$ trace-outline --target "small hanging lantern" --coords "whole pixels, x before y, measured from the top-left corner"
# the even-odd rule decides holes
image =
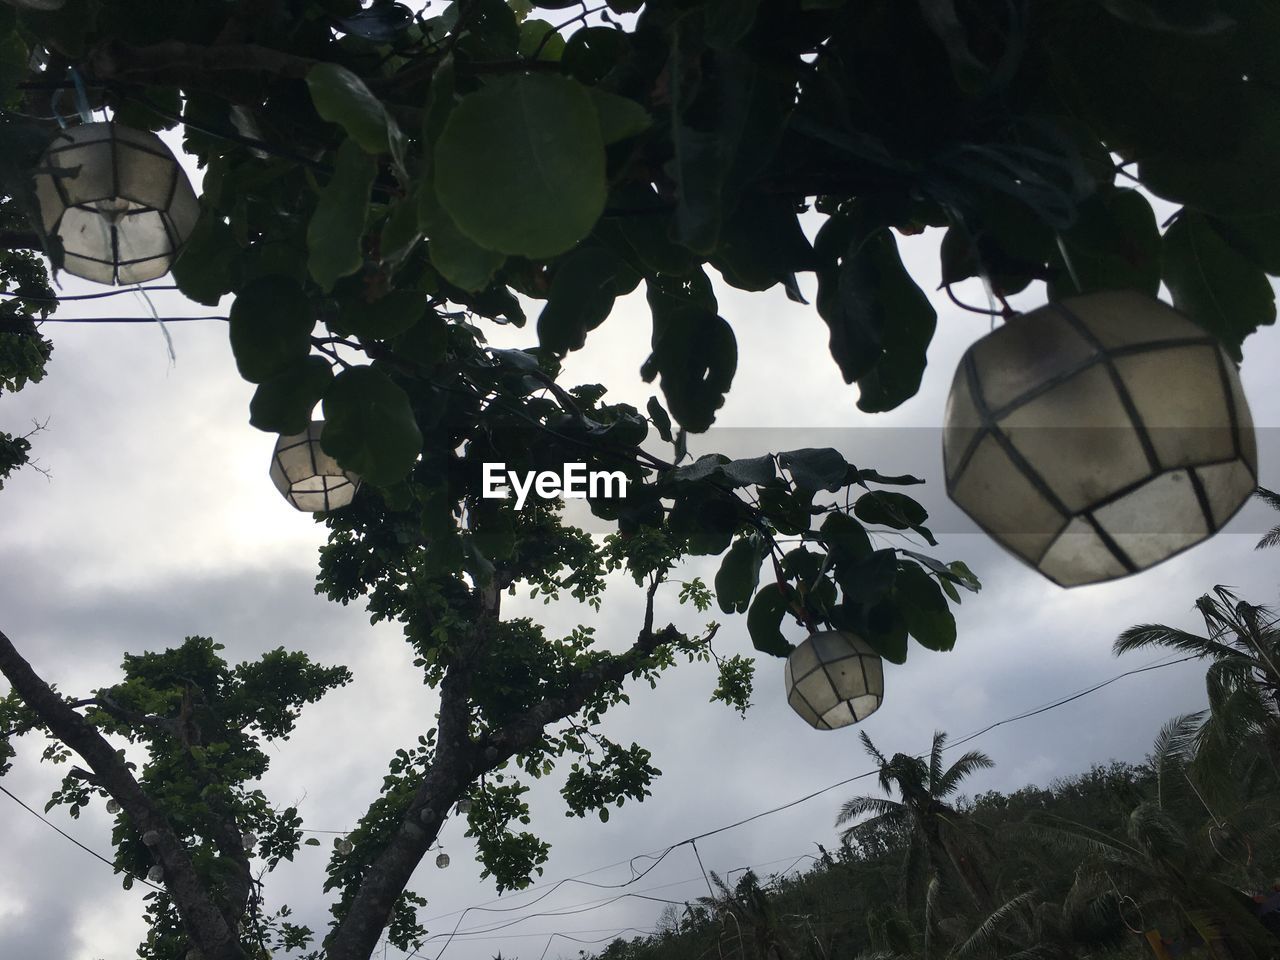
[[[241,835],[241,840],[242,848],[246,851],[252,851],[258,842],[257,836],[252,832],[246,832]]]
[[[299,511],[316,513],[332,511],[351,503],[361,481],[357,475],[344,469],[320,447],[320,438],[324,421],[313,421],[307,432],[290,436],[281,436],[273,453],[271,476],[279,492]]]
[[[147,874],[147,879],[154,883],[162,882],[164,875],[163,867],[157,864],[151,867]]]
[[[450,863],[450,858],[448,854],[444,852],[438,854],[435,860],[436,866],[441,869],[447,868]]]
[[[824,631],[813,633],[788,656],[785,671],[787,699],[792,709],[814,728],[828,730],[860,722],[877,710],[883,701],[883,666],[881,658],[863,639],[848,631]]]
[[[472,800],[469,798],[463,798],[457,802],[456,809],[459,814],[464,816],[468,814],[472,807]]]
[[[118,801],[113,798],[107,801],[106,808],[107,813],[113,815],[119,813],[121,807]]]
[[[346,837],[342,837],[335,840],[335,848],[338,854],[342,856],[350,855],[353,851],[354,847],[353,843]]]
[[[153,133],[133,129],[113,122],[89,122],[60,131],[46,150],[34,180],[45,231],[60,238],[65,254],[64,266],[68,273],[105,284],[133,284],[164,276],[196,223],[200,207],[190,182],[168,147]]]
[[[969,348],[958,368],[948,401],[943,446],[947,490],[953,501],[995,540],[1060,586],[1073,586],[1115,579],[1147,568],[1213,535],[1242,507],[1257,485],[1257,451],[1252,422],[1238,373],[1215,339],[1179,312],[1153,298],[1134,292],[1106,292],[1065,300],[1016,317]]]

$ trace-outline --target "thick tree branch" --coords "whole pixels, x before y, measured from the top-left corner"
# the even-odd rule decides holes
[[[164,869],[166,889],[176,905],[189,936],[208,960],[245,960],[237,936],[209,896],[184,847],[167,820],[131,774],[123,758],[94,726],[79,714],[40,677],[14,647],[7,636],[0,631],[0,670],[29,708],[39,715],[52,734],[82,757],[103,787],[118,801]]]
[[[217,46],[204,46],[176,41],[169,41],[147,46],[135,46],[116,39],[97,46],[89,54],[86,66],[96,79],[106,81],[117,80],[148,83],[193,83],[198,87],[212,75],[231,72],[266,73],[288,78],[301,79],[317,61],[254,44],[229,44]]]

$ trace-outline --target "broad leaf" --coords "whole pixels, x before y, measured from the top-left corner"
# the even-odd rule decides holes
[[[736,540],[725,555],[714,581],[717,601],[720,608],[726,614],[746,612],[756,590],[759,580],[760,567],[768,551],[767,543],[757,533]]]
[[[405,478],[421,451],[422,440],[407,393],[381,371],[369,366],[348,368],[336,376],[325,394],[323,404],[325,424],[321,437],[321,447],[342,465],[375,485],[388,486]]]
[[[263,383],[307,356],[311,347],[310,336],[316,322],[311,307],[299,283],[289,278],[278,276],[266,276],[253,281],[242,289],[231,306],[229,318],[230,342],[237,366],[244,379],[254,383]]]
[[[419,212],[421,228],[429,240],[428,255],[434,268],[448,281],[464,291],[478,291],[487,286],[495,273],[506,259],[505,255],[479,246],[461,232],[450,216],[437,202],[434,191],[429,184],[424,184],[421,190]]]
[[[386,153],[393,150],[402,135],[382,104],[357,75],[341,65],[326,62],[317,64],[308,71],[306,80],[316,112],[323,118],[341,125],[349,137],[370,154]]]
[[[1161,273],[1161,239],[1154,212],[1145,198],[1134,189],[1113,189],[1100,192],[1082,206],[1076,224],[1061,235],[1061,242],[1068,258],[1061,273],[1049,286],[1050,300],[1099,291],[1133,289],[1155,296],[1159,289]]]
[[[956,636],[956,624],[946,599],[938,583],[914,563],[905,562],[900,565],[894,587],[894,596],[910,634],[926,648],[936,651],[949,651],[954,647]]]
[[[748,631],[754,648],[764,653],[783,658],[788,657],[794,647],[781,633],[781,624],[795,597],[795,589],[787,585],[771,583],[761,588],[750,604],[747,619]]]
[[[547,74],[503,76],[462,99],[451,112],[435,148],[434,186],[440,202],[464,235],[484,248],[541,259],[564,252],[588,234],[605,206],[604,146],[594,104],[585,87],[569,78]]]
[[[1220,340],[1233,357],[1240,359],[1242,341],[1260,326],[1274,323],[1276,316],[1274,292],[1263,270],[1226,242],[1203,215],[1186,211],[1167,231],[1164,238],[1165,264],[1164,279],[1172,294],[1175,305]]]
[[[337,322],[339,328],[362,338],[382,339],[391,338],[412,328],[426,311],[427,299],[422,292],[410,289],[393,291],[372,302],[368,302],[358,297],[343,299]]]
[[[250,403],[250,423],[259,430],[286,435],[296,435],[306,430],[311,420],[312,411],[323,395],[333,377],[331,364],[322,357],[313,355],[291,364],[275,376],[259,385]]]
[[[205,305],[216,306],[224,296],[235,288],[237,276],[237,261],[241,252],[230,227],[220,215],[206,208],[202,210],[199,220],[171,268],[173,280],[185,297]]]
[[[353,139],[344,140],[338,151],[333,175],[323,190],[307,228],[308,272],[324,291],[330,291],[337,280],[358,271],[363,265],[362,241],[371,189],[377,170],[376,159],[363,151]]]
[[[612,311],[616,298],[633,290],[640,280],[639,275],[611,250],[596,246],[585,246],[564,257],[553,275],[548,300],[538,320],[538,334],[541,345],[558,353],[565,353],[582,348],[585,344],[587,333],[599,326]]]
[[[644,368],[648,380],[656,373],[671,414],[682,427],[693,433],[704,432],[710,427],[732,382],[737,366],[737,344],[732,330],[726,321],[716,314],[696,306],[683,306],[654,313],[653,351]]]
[[[796,486],[804,490],[815,491],[821,490],[834,491],[844,485],[850,467],[842,454],[832,448],[804,448],[780,453],[778,462],[782,468],[788,470]]]

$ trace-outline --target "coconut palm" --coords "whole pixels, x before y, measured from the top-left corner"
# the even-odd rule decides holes
[[[1273,776],[1280,771],[1280,633],[1276,618],[1269,609],[1243,601],[1225,587],[1219,586],[1195,602],[1207,628],[1204,636],[1165,625],[1141,624],[1123,632],[1113,646],[1117,654],[1150,647],[1163,647],[1211,660],[1205,679],[1211,713],[1199,734],[1198,763],[1201,771],[1214,774],[1203,778],[1210,787],[1237,779],[1225,775],[1243,747],[1268,760]]]
[[[1033,818],[1032,830],[1047,844],[1085,859],[1084,871],[1105,877],[1115,893],[1131,903],[1137,917],[1126,922],[1153,926],[1158,919],[1175,924],[1177,937],[1201,941],[1215,960],[1260,960],[1276,956],[1278,945],[1256,918],[1251,900],[1223,876],[1224,863],[1204,810],[1198,810],[1203,829],[1185,830],[1188,811],[1195,811],[1198,794],[1187,774],[1187,762],[1201,721],[1198,714],[1174,718],[1162,728],[1153,751],[1152,763],[1157,773],[1157,798],[1141,802],[1131,811],[1119,835],[1052,815],[1040,815]]]
[[[866,750],[879,766],[879,785],[889,797],[857,796],[844,801],[835,824],[846,828],[840,836],[846,845],[887,834],[900,838],[908,849],[902,877],[907,891],[924,889],[933,897],[941,887],[948,865],[980,910],[991,911],[995,906],[992,892],[977,861],[976,831],[965,816],[944,801],[958,791],[962,782],[975,772],[995,765],[986,754],[970,750],[944,770],[942,756],[947,737],[943,732],[935,732],[927,762],[922,758],[899,753],[887,760],[864,731],[860,736]],[[891,798],[895,791],[900,799]]]

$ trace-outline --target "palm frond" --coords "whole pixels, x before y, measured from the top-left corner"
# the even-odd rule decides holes
[[[1274,509],[1280,511],[1280,494],[1269,489],[1259,486],[1254,492],[1255,497]]]
[[[865,750],[877,763],[880,767],[884,767],[888,765],[888,761],[874,744],[865,730],[860,731],[860,738]]]
[[[876,818],[888,817],[905,813],[907,808],[899,802],[886,798],[863,796],[858,796],[847,799],[842,805],[835,822],[836,827],[842,826],[865,814],[873,814]]]
[[[1118,655],[1155,646],[1166,647],[1204,657],[1222,657],[1238,655],[1238,651],[1229,646],[1174,627],[1157,624],[1141,624],[1129,628],[1122,633],[1113,644],[1113,654]]]
[[[942,756],[948,734],[942,731],[935,731],[932,741],[929,762],[929,786],[935,788],[943,777]],[[937,794],[935,789],[935,797]]]
[[[1026,892],[1017,896],[1003,904],[990,914],[966,940],[952,951],[949,956],[955,960],[960,960],[987,951],[994,952],[998,933],[1006,921],[1015,913],[1029,904],[1032,896],[1032,892]]]
[[[936,783],[935,796],[940,798],[948,796],[956,790],[962,781],[979,770],[992,768],[996,765],[988,755],[980,751],[968,751],[951,765]]]

